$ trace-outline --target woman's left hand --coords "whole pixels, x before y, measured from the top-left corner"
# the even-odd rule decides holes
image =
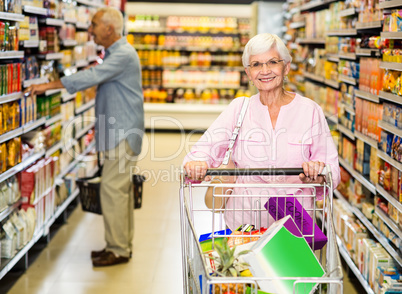
[[[299,175],[300,180],[304,183],[316,183],[320,184],[324,183],[324,177],[318,175],[322,173],[322,172],[325,166],[325,162],[315,161],[310,161],[308,162],[303,162],[302,167],[304,172]]]

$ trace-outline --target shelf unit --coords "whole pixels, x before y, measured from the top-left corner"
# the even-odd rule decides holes
[[[339,89],[339,82],[345,83],[348,87],[355,86],[353,96],[368,101],[378,104],[388,101],[402,105],[402,97],[391,93],[380,91],[378,95],[360,90],[358,89],[359,79],[352,78],[341,74],[338,77],[339,81],[329,81],[324,79],[324,73],[319,73],[314,75],[310,73],[303,73],[305,80],[315,82],[314,85],[325,88],[325,85],[331,85],[334,89]],[[342,36],[358,37],[363,34],[381,35],[381,39],[402,39],[402,32],[381,32],[382,28],[382,21],[375,21],[373,22],[357,22],[353,28],[349,29],[335,30],[326,32],[326,36],[331,36],[344,37]],[[402,212],[402,204],[396,199],[389,194],[380,185],[375,185],[368,179],[354,169],[352,165],[347,162],[342,158],[339,158],[340,165],[351,174],[354,179],[362,184],[371,194],[379,195],[400,211]],[[377,140],[356,130],[352,131],[339,123],[337,127],[341,137],[346,137],[354,142],[357,139],[362,141],[376,150],[377,156],[402,171],[402,164],[384,152],[380,150]],[[381,58],[382,53],[379,49],[371,48],[356,48],[355,52],[351,53],[326,54],[326,60],[334,62],[349,60],[356,62],[360,62],[360,57],[366,57]],[[357,208],[348,203],[348,205],[356,216],[360,219],[373,235],[399,264],[402,265],[402,259],[394,249],[389,242]],[[340,238],[338,241],[341,254],[349,266],[356,275],[367,293],[375,293],[368,284],[362,277],[356,266],[347,254],[346,248],[342,246]],[[315,47],[313,42],[302,42],[306,39],[297,38],[297,36],[305,35],[307,30],[296,31],[295,40],[288,43],[290,50],[297,50],[302,45],[308,45],[310,52],[312,48],[323,48],[318,46],[324,45],[325,42],[319,44]],[[324,1],[313,1],[301,6],[301,10],[307,14],[310,12],[326,9],[329,4]],[[378,122],[378,126],[382,129],[398,136],[402,136],[402,130],[395,126],[388,123],[384,120]],[[400,231],[386,214],[376,208],[376,212],[383,221],[401,238]],[[358,10],[353,8],[330,12],[342,18],[345,17],[352,17],[357,19]],[[380,2],[380,8],[385,9],[402,8],[402,0],[393,0]],[[402,67],[400,63],[379,61],[380,68],[399,71],[402,71]],[[340,100],[337,105],[353,116],[357,113],[353,105],[346,105]],[[311,29],[320,24],[316,23],[312,26],[308,22],[310,18],[306,18],[306,22],[305,26]],[[289,14],[287,19],[294,22],[299,21]],[[299,28],[297,26],[293,26],[290,34]],[[320,51],[320,58],[324,59]],[[299,65],[295,70],[300,69]],[[336,193],[340,194],[337,190]]]
[[[49,229],[57,218],[62,214],[79,193],[76,188],[60,206],[56,207],[52,215],[42,226],[35,228],[35,232],[33,237],[13,258],[1,260],[0,269],[0,280],[24,257],[38,240],[48,235]],[[4,21],[19,22],[24,21],[25,16],[37,17],[39,26],[49,26],[60,27],[67,23],[74,24],[77,30],[85,30],[89,28],[90,23],[80,23],[73,19],[59,19],[49,18],[48,8],[41,8],[27,5],[22,7],[23,14],[0,12],[0,19]],[[18,59],[26,58],[26,55],[35,55],[37,59],[48,60],[62,60],[65,55],[61,52],[42,54],[35,53],[39,47],[39,40],[20,41],[20,51],[4,51],[0,52],[0,60],[9,60],[14,62]],[[0,183],[7,180],[23,171],[40,159],[48,157],[57,151],[63,149],[63,139],[46,150],[42,150],[29,156],[24,155],[24,157],[20,163],[0,174]],[[29,122],[11,131],[0,135],[0,143],[53,124],[63,119],[62,115],[58,114],[47,119],[44,117],[40,118],[35,121]],[[85,155],[91,152],[94,148],[96,142],[92,142],[83,152],[75,157],[71,162],[57,177],[58,182],[83,159]],[[22,198],[16,202],[0,212],[0,223],[6,221],[14,211],[20,209],[22,202]],[[24,98],[23,92],[19,92],[0,96],[0,104],[18,101]],[[34,79],[21,81],[21,86],[25,89],[35,84],[41,84],[49,81],[45,78],[38,78]],[[85,67],[91,62],[98,60],[98,56],[92,56],[84,61],[78,61],[77,67]],[[93,7],[101,7],[106,6],[95,1],[88,1],[82,0],[78,5],[85,5]],[[77,45],[76,40],[62,40],[59,45],[66,47],[72,47]],[[76,94],[69,94],[63,93],[62,98],[62,103],[75,99]],[[78,135],[82,137],[89,131],[89,127],[94,128],[94,123],[80,130]],[[36,203],[50,191],[54,190],[55,184],[36,199]],[[60,90],[46,91],[45,95],[52,95],[60,92]],[[90,104],[85,105],[87,110],[94,106],[94,100]],[[33,48],[33,50],[25,50],[28,48]],[[99,47],[96,49],[103,49]]]

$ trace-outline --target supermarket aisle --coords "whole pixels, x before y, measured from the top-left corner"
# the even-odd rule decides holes
[[[11,294],[51,294],[56,293],[93,294],[115,293],[124,294],[133,293],[156,294],[162,293],[173,294],[182,293],[182,281],[178,192],[179,187],[176,170],[180,165],[189,145],[200,137],[199,135],[187,136],[159,133],[154,138],[148,137],[148,141],[144,147],[144,159],[140,162],[139,166],[149,180],[146,184],[143,208],[135,211],[135,226],[134,249],[132,260],[127,264],[105,268],[93,268],[90,259],[90,250],[99,249],[103,247],[103,224],[100,216],[82,212],[80,208],[76,209],[69,219],[67,224],[61,227],[55,236],[37,259],[21,277],[9,292]],[[349,294],[361,293],[354,288],[345,278],[345,292]]]

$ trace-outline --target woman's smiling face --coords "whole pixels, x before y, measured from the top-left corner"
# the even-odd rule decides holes
[[[285,76],[289,73],[290,67],[290,63],[285,64],[283,60],[276,49],[277,48],[271,48],[270,50],[264,53],[250,56],[249,65],[246,69],[246,72],[249,78],[254,84],[260,92],[263,91],[271,91],[283,87],[283,81]]]

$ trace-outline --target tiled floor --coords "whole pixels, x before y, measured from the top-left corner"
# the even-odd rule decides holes
[[[76,209],[69,218],[67,224],[63,225],[35,261],[13,286],[9,292],[11,294],[75,294],[134,293],[155,294],[164,293],[171,294],[182,293],[181,245],[180,236],[179,189],[178,171],[184,155],[193,141],[198,139],[199,135],[187,135],[159,133],[154,136],[147,135],[139,164],[140,169],[148,179],[144,188],[144,198],[143,207],[135,212],[135,230],[133,259],[127,264],[105,268],[93,268],[91,263],[90,250],[103,248],[103,224],[101,216],[81,212],[80,208]],[[362,292],[355,290],[346,276],[344,293],[353,294]]]

